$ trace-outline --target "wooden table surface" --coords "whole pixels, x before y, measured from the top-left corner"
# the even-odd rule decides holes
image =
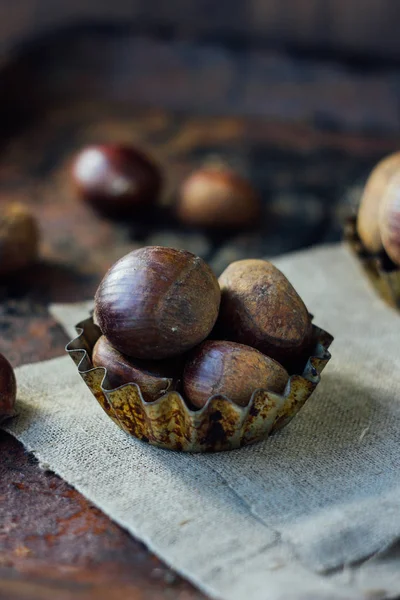
[[[0,73],[0,203],[16,200],[29,204],[39,220],[42,234],[41,259],[36,267],[0,283],[0,349],[15,366],[62,355],[68,338],[46,310],[50,301],[65,302],[90,299],[107,267],[129,250],[144,244],[160,243],[188,248],[208,259],[218,273],[232,260],[246,256],[267,256],[341,238],[342,220],[359,193],[369,168],[381,157],[399,147],[398,78],[396,68],[360,71],[357,66],[326,64],[283,56],[229,50],[225,48],[78,30],[61,39],[50,39],[8,62]],[[203,595],[169,569],[62,480],[39,467],[37,463],[11,436],[0,432],[0,598],[29,600],[106,598],[199,600]],[[162,209],[154,216],[130,223],[115,223],[101,217],[76,200],[69,184],[68,167],[74,152],[85,143],[105,140],[132,141],[149,150],[163,166],[167,180]],[[173,220],[170,209],[179,180],[194,167],[218,156],[246,174],[262,193],[265,209],[264,220],[258,231],[226,235],[184,230]]]

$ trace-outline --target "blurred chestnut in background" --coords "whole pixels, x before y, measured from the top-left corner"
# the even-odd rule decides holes
[[[95,208],[111,216],[127,215],[142,207],[156,202],[160,193],[162,181],[160,170],[144,153],[137,149],[126,145],[112,144],[94,145],[85,148],[76,156],[72,165],[72,179],[78,194]]]
[[[176,387],[178,371],[178,362],[170,360],[168,361],[142,361],[138,359],[131,359],[123,355],[114,348],[112,346],[105,336],[101,336],[96,343],[93,349],[92,358],[93,367],[102,367],[106,368],[109,382],[115,388],[128,383],[136,383],[140,388],[143,397],[146,402],[150,402],[155,400]]]
[[[252,346],[272,358],[285,365],[293,362],[293,358],[302,354],[306,345],[310,343],[311,318],[302,300],[286,277],[270,262],[258,259],[249,259],[231,263],[221,275],[219,279],[222,294],[220,311],[217,326],[217,334],[226,339]]]
[[[283,392],[289,377],[285,369],[274,360],[264,355],[255,349],[245,345],[227,341],[207,340],[192,352],[185,366],[183,380],[184,395],[193,405],[200,408],[204,406],[209,398],[214,395],[222,394],[240,406],[246,406],[255,390],[262,389],[278,393]]]
[[[400,169],[390,180],[383,194],[380,207],[379,218],[379,224],[382,241],[385,250],[390,258],[396,265],[400,266]]]
[[[16,397],[16,381],[13,369],[7,359],[0,353],[0,422],[5,419],[14,415],[14,408]]]
[[[185,224],[199,227],[229,229],[245,228],[255,224],[261,213],[261,200],[251,184],[234,172],[224,167],[207,167],[193,172],[182,184],[177,202],[176,211],[178,218]]]
[[[0,275],[8,274],[25,267],[36,261],[38,256],[39,236],[39,230],[35,219],[27,207],[18,203],[13,203],[8,205],[3,206],[0,215]]]
[[[217,318],[220,301],[220,290],[217,279],[210,267],[200,258],[186,251],[157,246],[150,246],[133,251],[114,264],[104,277],[96,293],[95,300],[95,321],[113,346],[122,353],[130,357],[145,359],[160,359],[181,354],[203,341],[211,331]]]
[[[382,239],[380,229],[380,208],[383,196],[385,195],[387,187],[393,175],[400,171],[400,151],[385,158],[378,163],[372,171],[367,181],[358,211],[357,222],[357,232],[366,249],[373,254],[379,253],[383,248]]]

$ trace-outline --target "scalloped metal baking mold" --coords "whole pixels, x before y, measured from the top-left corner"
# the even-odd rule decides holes
[[[76,325],[78,336],[65,347],[77,367],[79,374],[107,415],[125,432],[143,441],[162,448],[179,451],[198,452],[231,450],[262,440],[272,432],[284,427],[295,416],[318,385],[322,371],[331,357],[328,349],[334,338],[313,324],[314,349],[301,374],[291,375],[283,395],[257,389],[246,407],[239,406],[229,399],[221,395],[211,397],[202,409],[193,410],[188,407],[180,393],[172,391],[150,403],[144,401],[139,388],[135,383],[123,385],[115,389],[110,386],[106,368],[93,368],[91,357],[93,347],[101,333],[91,317]]]

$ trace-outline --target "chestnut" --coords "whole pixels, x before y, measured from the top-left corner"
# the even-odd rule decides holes
[[[92,352],[92,362],[94,367],[102,367],[106,368],[109,382],[115,388],[127,383],[136,383],[139,387],[143,397],[146,402],[150,402],[155,400],[171,390],[175,389],[178,382],[177,376],[179,363],[170,361],[146,361],[129,358],[123,355],[111,345],[105,336],[101,336],[96,343]]]
[[[212,329],[217,319],[220,300],[220,290],[217,279],[210,267],[200,258],[187,251],[157,246],[150,246],[133,251],[117,261],[105,275],[95,295],[95,320],[102,332],[116,349],[127,356],[136,358],[156,360],[182,354],[204,340]]]
[[[220,167],[206,167],[193,172],[182,184],[176,210],[178,218],[187,225],[209,228],[224,228],[229,229],[244,228],[255,224],[261,213],[261,201],[251,184],[234,172],[226,168]]]
[[[128,214],[140,207],[157,202],[161,187],[161,174],[159,169],[146,155],[136,148],[125,145],[113,144],[107,145],[94,145],[84,148],[76,157],[72,165],[72,179],[78,194],[95,208],[110,215],[116,216]]]
[[[207,340],[192,352],[184,368],[183,387],[185,397],[195,406],[200,408],[204,406],[210,397],[216,395],[223,395],[242,407],[246,406],[255,390],[262,389],[278,393],[283,393],[289,377],[285,369],[277,362],[255,349],[245,345],[227,341]]]
[[[39,235],[38,227],[35,219],[27,207],[18,203],[13,203],[3,207],[0,217],[0,275],[8,274],[32,264],[36,260],[38,255]]]
[[[390,180],[383,195],[380,207],[379,220],[379,225],[382,242],[385,250],[387,254],[396,265],[400,266],[400,169]]]
[[[381,208],[381,202],[391,177],[400,170],[400,151],[385,158],[378,163],[372,171],[367,181],[358,211],[357,222],[357,232],[366,249],[372,254],[376,254],[382,251],[383,247],[379,221],[379,215]]]
[[[0,422],[5,419],[14,415],[14,407],[16,399],[16,381],[13,369],[7,359],[0,353]]]
[[[219,279],[222,294],[220,311],[217,326],[217,334],[227,339],[252,346],[285,365],[292,361],[294,357],[302,353],[305,346],[310,340],[311,319],[304,303],[286,277],[270,262],[259,259],[248,259],[231,263],[222,274]]]

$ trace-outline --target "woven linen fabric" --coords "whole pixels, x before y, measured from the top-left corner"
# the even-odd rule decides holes
[[[315,316],[314,322],[336,336],[331,348],[332,358],[322,375],[321,383],[295,419],[283,430],[260,443],[235,451],[213,454],[184,454],[154,448],[125,435],[103,412],[83,382],[69,356],[17,368],[19,416],[4,425],[14,435],[48,467],[60,475],[177,570],[214,597],[230,600],[326,599],[393,598],[400,592],[400,315],[386,306],[369,286],[358,264],[345,247],[334,245],[288,255],[273,261],[289,278]],[[91,303],[52,306],[52,312],[72,337],[74,324],[87,317]]]

